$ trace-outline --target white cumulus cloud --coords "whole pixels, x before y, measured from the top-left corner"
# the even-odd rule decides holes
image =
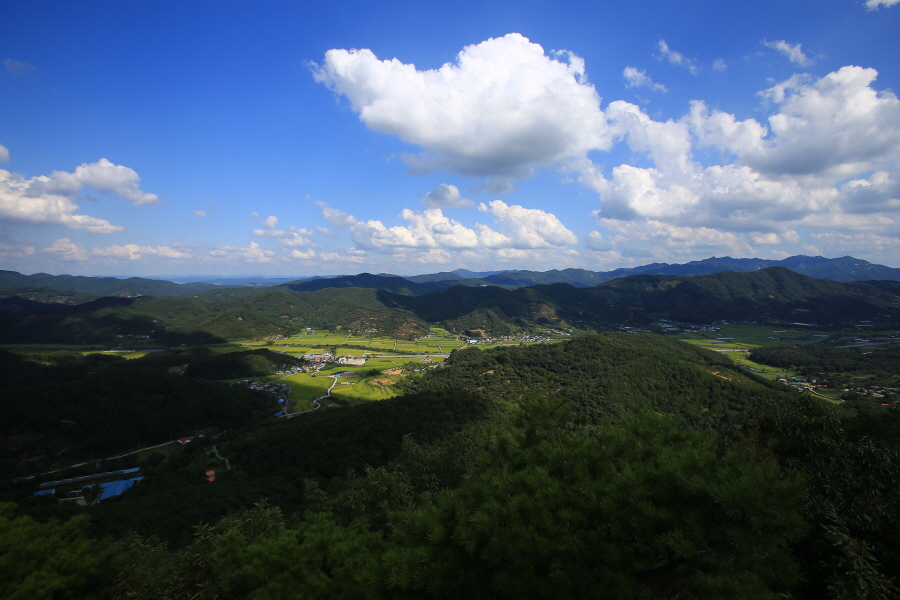
[[[588,165],[581,170],[580,181],[598,192],[601,202],[600,218],[627,221],[656,221],[678,227],[703,228],[719,231],[747,232],[747,243],[771,245],[777,233],[781,243],[793,241],[782,232],[804,226],[832,229],[861,228],[872,231],[887,231],[896,226],[900,205],[900,187],[897,183],[897,171],[900,166],[900,101],[890,92],[878,92],[872,87],[876,74],[871,68],[845,67],[818,79],[796,76],[761,93],[775,108],[765,126],[754,119],[739,120],[729,113],[709,110],[703,102],[692,102],[690,112],[678,121],[656,121],[634,105],[617,100],[606,108],[615,136],[652,161],[654,166],[645,167],[623,164],[612,168],[609,177],[595,165]],[[716,147],[735,162],[705,166],[694,157],[694,147]]]
[[[573,232],[566,228],[556,216],[538,209],[530,209],[517,205],[508,205],[499,199],[486,204],[482,203],[478,207],[481,211],[491,215],[499,228],[499,232],[481,225],[480,240],[482,245],[489,247],[505,247],[521,249],[554,248],[577,243],[577,238]]]
[[[404,157],[413,172],[430,172],[441,168],[474,177],[526,178],[535,166],[548,166],[567,158],[584,156],[590,149],[607,148],[610,142],[596,91],[586,80],[583,61],[571,53],[557,52],[554,59],[546,55],[542,47],[515,33],[463,48],[454,61],[434,70],[421,70],[397,60],[380,60],[369,50],[329,49],[321,66],[315,65],[313,77],[347,99],[366,127],[394,135],[425,150],[421,154]]]
[[[83,186],[114,194],[134,204],[152,204],[159,201],[156,195],[141,191],[138,186],[140,179],[134,170],[120,165],[115,165],[105,158],[93,163],[80,165],[74,172],[54,171],[50,176],[38,176],[28,179],[20,175],[0,169],[0,218],[31,224],[58,225],[73,229],[83,229],[93,233],[107,233],[121,231],[122,227],[113,225],[106,220],[75,213],[80,207],[74,202]]]
[[[71,229],[83,229],[93,233],[110,233],[123,230],[121,226],[114,225],[106,220],[76,213],[79,207],[73,200],[73,195],[79,186],[61,185],[61,178],[42,176],[28,179],[0,168],[0,219],[31,224],[62,226]]]
[[[351,236],[356,245],[364,249],[380,251],[391,251],[401,248],[473,248],[478,246],[478,238],[474,231],[447,217],[437,207],[420,212],[404,209],[400,216],[410,225],[387,227],[379,220],[358,221],[351,228]]]
[[[74,177],[79,183],[105,192],[114,194],[137,205],[159,203],[157,195],[144,192],[139,189],[140,178],[134,170],[121,165],[116,165],[104,158],[94,163],[81,165],[75,169]]]

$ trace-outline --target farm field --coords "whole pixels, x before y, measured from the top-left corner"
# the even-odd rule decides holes
[[[287,397],[289,402],[288,411],[294,413],[316,408],[313,401],[325,395],[328,388],[332,386],[331,395],[334,401],[325,401],[324,405],[332,404],[353,405],[363,402],[387,399],[400,394],[393,385],[407,375],[403,371],[415,367],[418,363],[427,364],[439,363],[443,357],[402,357],[394,359],[378,358],[368,360],[364,366],[337,365],[311,373],[300,373],[278,377],[258,377],[253,379],[262,382],[278,381],[292,387]],[[337,383],[332,387],[334,375],[339,375]],[[397,371],[387,375],[382,371]]]
[[[789,379],[797,375],[796,372],[782,368],[768,366],[753,362],[747,358],[747,353],[741,351],[723,352],[737,364],[747,367],[755,372],[762,377],[768,379],[777,379],[784,378]]]
[[[739,348],[753,348],[763,346],[814,343],[823,343],[835,333],[809,328],[796,328],[785,327],[781,328],[768,325],[746,324],[730,324],[720,326],[719,332],[704,332],[700,333],[686,332],[679,332],[673,336],[685,342],[699,345],[712,350],[721,351],[733,350]],[[719,338],[732,338],[723,343]]]

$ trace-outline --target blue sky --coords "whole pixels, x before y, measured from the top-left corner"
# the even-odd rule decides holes
[[[796,254],[855,257],[900,268],[900,19],[898,0],[843,0],[752,2],[584,2],[330,3],[200,1],[7,3],[0,31],[0,269],[98,275],[265,274],[287,276],[368,272],[411,274],[467,268],[473,270],[577,268],[600,270],[657,262],[683,262],[715,256],[779,258]]]

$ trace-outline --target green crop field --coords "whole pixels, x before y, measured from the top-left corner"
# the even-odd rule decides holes
[[[678,339],[712,349],[749,348],[762,346],[813,343],[821,343],[834,333],[805,327],[799,328],[785,327],[781,328],[768,325],[748,324],[730,324],[720,326],[719,332],[704,332],[700,333],[680,332],[673,335]],[[717,338],[734,338],[725,344],[716,344]]]
[[[283,377],[279,381],[291,387],[291,391],[287,396],[289,412],[298,412],[315,408],[313,401],[325,395],[326,391],[333,381],[331,378],[319,376],[312,376],[315,374],[301,373]]]
[[[737,364],[756,370],[757,374],[767,379],[775,379],[786,378],[788,379],[797,375],[796,372],[782,368],[775,367],[759,364],[749,360],[745,352],[734,351],[736,352],[726,352],[724,353]]]

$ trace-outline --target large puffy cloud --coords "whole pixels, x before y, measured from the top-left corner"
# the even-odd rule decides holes
[[[534,249],[559,247],[577,243],[577,237],[559,221],[556,216],[538,209],[530,209],[517,205],[508,205],[499,199],[486,204],[480,204],[478,209],[491,215],[500,228],[499,232],[482,225],[480,239],[483,246],[495,248]]]
[[[83,229],[93,233],[109,233],[123,230],[121,226],[112,225],[109,221],[81,214],[75,214],[78,207],[71,198],[75,190],[65,181],[44,176],[26,179],[19,175],[0,169],[0,218],[24,223],[37,224],[57,225],[73,229]]]
[[[768,128],[753,119],[738,121],[732,114],[709,110],[703,102],[693,102],[689,113],[677,121],[656,122],[635,105],[619,101],[611,103],[607,109],[612,131],[634,151],[644,154],[655,164],[651,168],[624,164],[613,168],[609,178],[594,164],[584,164],[579,180],[599,193],[601,202],[600,218],[627,221],[662,221],[675,226],[747,233],[746,240],[755,245],[771,244],[776,234],[799,227],[840,230],[859,228],[870,231],[887,231],[898,224],[892,213],[900,212],[900,187],[895,176],[900,163],[900,102],[893,94],[874,90],[875,70],[846,67],[818,79],[796,76],[761,93],[778,108],[768,119]],[[697,146],[719,148],[736,161],[732,164],[703,166],[692,154]]]
[[[689,122],[695,128],[700,144],[711,145],[734,154],[740,162],[762,173],[773,176],[825,176],[835,181],[889,163],[896,167],[900,152],[900,100],[891,92],[878,92],[871,86],[878,74],[875,70],[852,66],[846,66],[817,80],[804,76],[795,76],[762,92],[762,96],[779,105],[780,110],[768,118],[770,134],[766,128],[753,120],[737,122],[732,115],[716,111],[710,116],[701,102],[694,105]]]
[[[464,48],[454,63],[427,72],[397,60],[381,61],[368,50],[331,50],[313,75],[346,99],[366,125],[422,147],[425,153],[407,160],[414,169],[446,168],[466,175],[488,178],[478,191],[506,192],[516,178],[527,176],[535,165],[557,166],[578,174],[579,181],[600,195],[599,217],[607,230],[585,240],[592,251],[612,253],[615,244],[649,245],[656,244],[686,253],[691,246],[746,254],[765,247],[770,254],[809,240],[811,230],[886,235],[900,225],[900,101],[890,92],[875,89],[876,70],[850,65],[820,77],[799,74],[758,93],[766,119],[742,119],[694,100],[684,117],[659,121],[634,104],[614,100],[602,111],[598,94],[585,80],[583,62],[572,54],[549,55],[520,35],[513,34]],[[573,234],[552,215],[530,222],[524,208],[496,200],[479,208],[495,218],[495,224],[457,225],[478,238],[474,251],[504,249],[511,258],[517,250],[563,248],[576,242]],[[351,228],[358,243],[370,248],[446,248],[429,228],[415,220],[393,228],[379,221],[363,221],[321,204],[324,218],[338,228]],[[619,142],[648,160],[602,167],[591,162],[590,151],[607,150]],[[461,204],[457,188],[444,184],[428,194],[422,202],[432,210]],[[656,58],[698,73],[698,64],[660,41]],[[800,45],[782,41],[762,42],[798,64],[811,62]],[[645,72],[629,67],[622,73],[629,86],[652,86]],[[634,234],[630,240],[612,225],[617,222]]]
[[[351,226],[351,235],[355,244],[364,249],[383,251],[390,251],[402,248],[473,248],[478,246],[478,237],[474,231],[443,215],[441,209],[433,208],[419,213],[405,208],[400,216],[410,225],[387,227],[379,220],[358,221]]]
[[[314,78],[347,99],[367,127],[388,133],[424,149],[424,153],[404,159],[414,171],[426,172],[444,168],[469,176],[516,179],[528,176],[536,165],[550,166],[566,158],[584,156],[589,150],[609,147],[610,140],[596,90],[586,82],[583,60],[568,52],[555,53],[557,58],[548,57],[541,46],[516,33],[466,47],[458,54],[456,62],[433,70],[417,70],[415,66],[395,60],[380,60],[369,50],[328,50],[323,64],[314,68]]]
[[[158,195],[144,192],[139,189],[140,178],[134,170],[121,165],[115,165],[105,158],[101,158],[97,163],[83,164],[76,168],[74,175],[75,180],[82,184],[105,192],[114,194],[137,205],[159,203]]]
[[[538,209],[530,209],[517,205],[508,205],[498,199],[478,207],[481,212],[493,218],[494,226],[477,223],[471,228],[446,216],[440,208],[430,208],[420,212],[404,209],[400,216],[406,225],[386,226],[381,220],[362,220],[322,204],[323,213],[337,222],[349,227],[351,238],[358,249],[394,254],[429,251],[432,258],[448,256],[440,252],[430,252],[435,250],[459,252],[464,251],[545,249],[560,248],[577,243],[577,237],[560,222],[556,216]]]
[[[72,172],[55,171],[49,176],[39,176],[27,179],[20,175],[0,169],[0,219],[7,219],[24,223],[58,225],[73,229],[83,229],[93,233],[108,233],[121,231],[123,227],[112,225],[109,221],[76,213],[78,206],[74,201],[81,189],[86,186],[110,193],[135,204],[152,204],[159,201],[156,195],[141,191],[138,186],[140,180],[136,172],[129,168],[119,165],[115,165],[105,158],[93,163],[80,165]]]

